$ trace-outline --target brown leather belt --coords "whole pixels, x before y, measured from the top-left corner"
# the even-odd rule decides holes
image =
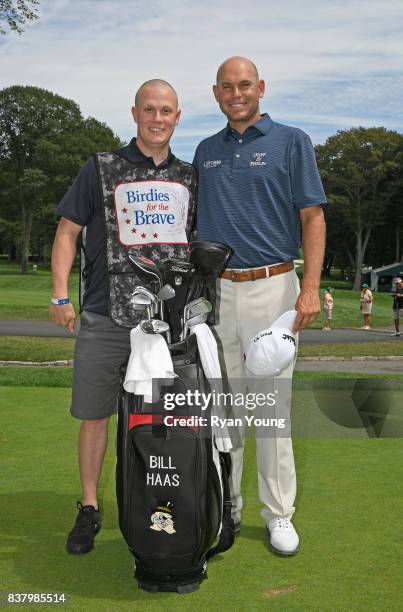
[[[267,278],[288,272],[294,269],[294,264],[292,260],[288,262],[270,266],[266,266],[262,268],[252,269],[242,271],[232,270],[226,270],[221,274],[221,278],[227,279],[235,282],[254,281],[263,278]]]

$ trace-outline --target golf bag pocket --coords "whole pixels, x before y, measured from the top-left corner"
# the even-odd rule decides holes
[[[199,510],[197,502],[201,493],[199,480],[197,476],[200,470],[200,442],[191,430],[187,428],[187,432],[178,430],[184,428],[166,428],[165,435],[156,436],[152,426],[142,425],[133,428],[132,436],[134,460],[131,496],[129,508],[129,547],[135,551],[136,556],[146,563],[148,558],[153,558],[154,563],[158,560],[160,569],[172,569],[172,556],[176,558],[179,565],[181,556],[188,560],[195,553],[200,543],[198,534],[200,521]]]

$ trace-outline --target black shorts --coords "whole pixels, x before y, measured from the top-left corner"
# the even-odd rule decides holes
[[[106,418],[117,412],[117,400],[120,382],[120,366],[127,361],[130,353],[130,329],[122,328],[113,323],[109,317],[101,315],[88,311],[83,311],[81,315],[81,326],[77,338],[75,348],[71,412],[73,417],[83,420],[93,420]]]

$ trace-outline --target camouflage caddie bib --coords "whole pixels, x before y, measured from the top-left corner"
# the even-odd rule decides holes
[[[115,153],[96,153],[96,159],[104,204],[106,239],[106,249],[109,290],[109,313],[112,320],[118,325],[132,328],[142,318],[142,314],[134,311],[130,298],[136,285],[144,285],[144,281],[136,275],[128,260],[128,255],[147,257],[158,264],[168,259],[188,260],[188,239],[193,220],[194,208],[195,174],[191,165],[176,158],[167,166],[160,168],[144,168],[132,163]]]

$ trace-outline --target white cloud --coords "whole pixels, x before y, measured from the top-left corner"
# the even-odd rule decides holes
[[[340,0],[282,1],[198,0],[156,0],[151,4],[136,0],[42,0],[39,21],[30,26],[22,36],[8,35],[0,46],[0,88],[17,83],[41,86],[73,99],[80,104],[84,115],[92,115],[106,122],[123,138],[128,139],[133,132],[130,108],[134,93],[139,84],[148,78],[161,77],[171,81],[178,90],[183,111],[183,123],[175,141],[187,155],[199,138],[222,126],[224,122],[210,91],[218,64],[230,55],[240,54],[253,58],[270,86],[264,106],[276,119],[297,124],[314,135],[314,141],[322,140],[337,129],[354,125],[381,125],[402,130],[403,120],[400,109],[403,90],[401,75],[403,48],[399,26],[403,16],[401,0],[389,0],[386,6],[381,0]]]

